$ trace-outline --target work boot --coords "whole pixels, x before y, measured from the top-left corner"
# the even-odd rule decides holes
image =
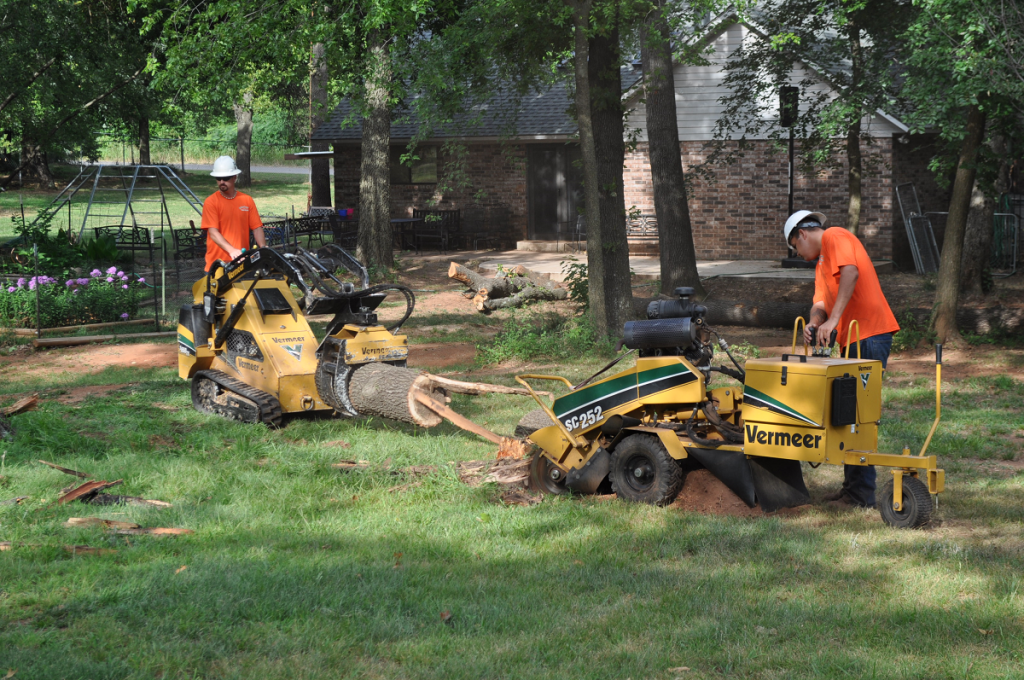
[[[846,510],[859,507],[864,507],[859,504],[848,494],[845,491],[838,494],[839,498],[833,498],[827,502],[827,506],[835,509]]]
[[[849,497],[845,487],[841,487],[840,489],[834,492],[825,495],[822,499],[827,502],[842,500],[841,499],[845,496]]]

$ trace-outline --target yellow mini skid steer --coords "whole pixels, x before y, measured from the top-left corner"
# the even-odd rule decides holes
[[[532,486],[548,493],[593,493],[606,483],[623,500],[664,505],[671,503],[683,487],[686,471],[705,467],[750,507],[758,505],[766,512],[810,502],[800,463],[891,466],[892,479],[883,485],[877,499],[883,520],[895,527],[919,527],[930,519],[933,495],[944,491],[944,473],[925,452],[938,423],[941,376],[941,346],[937,346],[936,419],[919,455],[878,453],[878,428],[881,417],[882,362],[796,352],[796,335],[803,320],[796,320],[793,352],[776,359],[750,359],[741,367],[733,358],[723,338],[717,341],[736,367],[712,366],[714,330],[705,324],[706,307],[691,302],[692,288],[679,288],[677,300],[658,300],[648,306],[648,320],[627,322],[622,344],[631,350],[577,386],[559,376],[521,375],[515,379],[533,392],[528,380],[561,380],[570,390],[548,406],[534,393],[540,408],[522,418],[516,436],[528,436],[540,449],[531,467]],[[602,379],[596,378],[635,350],[636,366]],[[738,379],[743,386],[710,387],[713,371]]]
[[[200,411],[250,423],[280,425],[283,414],[335,411],[348,417],[394,405],[375,399],[363,410],[353,402],[354,379],[371,391],[384,382],[406,390],[421,377],[414,371],[403,370],[408,356],[408,339],[399,331],[414,309],[415,297],[409,288],[398,285],[370,285],[366,269],[346,251],[332,243],[313,254],[299,247],[294,254],[264,247],[246,251],[229,263],[218,261],[208,275],[193,285],[194,302],[181,307],[178,328],[180,378],[191,380],[193,405]],[[376,414],[422,424],[435,424],[441,419],[408,398],[390,412]],[[405,297],[406,311],[400,321],[388,328],[378,323],[376,310],[390,291]],[[307,315],[333,315],[323,340],[318,342],[307,320]],[[344,267],[361,285],[341,281],[331,272]],[[291,288],[296,287],[301,295],[297,300]],[[429,393],[435,388],[424,384],[423,390]],[[373,366],[357,379],[356,373]],[[444,393],[435,392],[443,401]]]

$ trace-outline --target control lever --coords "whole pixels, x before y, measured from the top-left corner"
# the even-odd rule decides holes
[[[818,326],[812,325],[807,327],[811,334],[812,340],[811,344],[812,348],[812,356],[827,357],[831,356],[832,349],[835,345],[838,333],[838,329],[832,329],[828,346],[822,345],[818,345],[817,334]]]

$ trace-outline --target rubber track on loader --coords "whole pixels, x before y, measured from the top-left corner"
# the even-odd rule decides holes
[[[279,427],[282,420],[282,411],[279,400],[272,395],[251,386],[222,372],[214,370],[197,371],[192,378],[192,398],[194,407],[201,412],[218,415],[248,423],[261,422],[272,427]],[[232,393],[253,404],[258,412],[258,417],[250,411],[234,407],[228,404],[208,403],[200,393],[200,384],[202,380],[207,380],[216,384],[227,392]]]

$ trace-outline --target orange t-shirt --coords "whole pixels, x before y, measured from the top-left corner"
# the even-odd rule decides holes
[[[239,249],[248,248],[250,244],[249,233],[263,226],[254,202],[250,196],[240,192],[232,199],[227,199],[218,190],[204,201],[201,222],[201,228],[205,230],[215,226],[230,244]],[[219,259],[228,262],[230,255],[207,236],[206,268],[207,272],[215,260]]]
[[[821,253],[816,266],[814,303],[823,302],[827,314],[831,314],[838,292],[841,266],[856,265],[859,275],[851,298],[843,312],[839,326],[839,344],[844,347],[849,343],[847,337],[850,320],[858,320],[860,339],[898,331],[899,326],[884,296],[875,270],[868,254],[859,239],[844,228],[832,227],[823,232]]]

